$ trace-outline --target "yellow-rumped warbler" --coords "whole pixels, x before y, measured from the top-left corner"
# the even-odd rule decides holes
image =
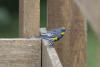
[[[47,40],[50,44],[48,45],[53,46],[52,43],[61,39],[64,35],[66,31],[67,30],[63,27],[49,31],[46,33],[42,33],[40,36],[41,38]]]

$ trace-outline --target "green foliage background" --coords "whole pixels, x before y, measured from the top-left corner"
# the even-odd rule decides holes
[[[18,37],[18,11],[19,7],[18,9],[19,5],[18,2],[19,4],[18,0],[0,0],[0,36],[1,38],[10,37]]]
[[[0,37],[3,38],[9,38],[7,37],[11,38],[15,38],[18,37],[18,24],[19,26],[18,19],[18,10],[19,12],[18,8],[19,6],[18,2],[19,4],[18,0],[0,0]],[[97,37],[95,33],[92,29],[88,23],[88,32],[87,30],[88,34],[88,38],[87,45],[88,43],[87,48],[87,67],[97,67],[98,65],[98,54],[97,56],[98,48],[98,41]],[[47,26],[46,25],[46,9],[47,11],[46,6],[46,0],[41,0],[40,8],[41,6],[40,10],[41,9],[40,15],[41,15],[40,19],[41,23],[41,27]]]

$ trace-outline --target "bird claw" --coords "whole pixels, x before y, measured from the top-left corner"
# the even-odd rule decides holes
[[[52,48],[54,48],[53,42],[49,42],[49,46]]]

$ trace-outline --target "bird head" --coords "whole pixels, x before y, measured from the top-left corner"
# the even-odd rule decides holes
[[[66,31],[65,27],[62,27],[61,30],[62,32],[66,32]]]
[[[61,31],[61,35],[64,35],[66,31],[65,27],[62,27]]]

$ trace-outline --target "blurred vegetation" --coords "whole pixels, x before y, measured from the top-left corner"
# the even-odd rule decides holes
[[[19,23],[18,22],[18,10],[19,12],[18,8],[19,10],[18,6],[19,8],[18,0],[0,0],[0,37],[2,38],[6,38],[10,37],[11,38],[18,37],[18,27]],[[98,45],[98,41],[97,37],[95,33],[92,29],[88,23],[88,38],[87,45],[88,43],[87,48],[87,67],[97,67],[98,61],[97,63],[98,60],[97,55]],[[40,15],[41,27],[47,26],[46,25],[47,20],[45,19],[47,19],[46,16],[46,9],[47,11],[46,4],[47,6],[46,1],[47,0],[41,0],[40,6],[41,12],[40,13],[41,17]]]
[[[47,5],[46,7],[47,3],[47,0],[40,0],[40,11],[41,9],[40,14],[40,22],[41,20],[40,25],[41,27],[45,27],[46,25],[47,19],[46,21],[47,17],[47,11],[46,13],[47,9]]]
[[[18,2],[19,4],[18,0],[0,0],[0,37],[3,38],[14,37],[18,37],[18,17],[19,7],[18,9],[19,5]]]
[[[98,64],[99,64],[98,59],[98,48],[99,50],[98,46],[99,48],[98,42],[98,38],[96,34],[93,30],[89,24],[88,25],[88,32],[87,30],[88,36],[88,37],[87,41],[88,39],[87,44],[87,67],[99,67]]]

